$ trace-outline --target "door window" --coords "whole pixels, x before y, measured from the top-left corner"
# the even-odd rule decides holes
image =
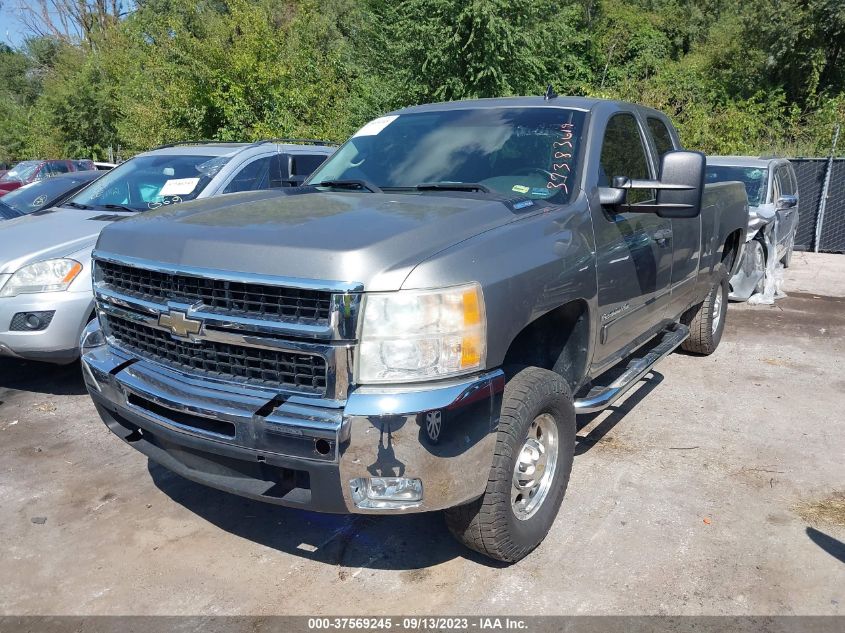
[[[257,159],[249,163],[238,172],[224,190],[223,193],[228,193],[250,191],[269,188],[270,184],[269,179],[269,170],[272,156]]]
[[[777,169],[776,174],[780,195],[794,195],[794,190],[791,178],[786,167],[782,166]]]
[[[603,142],[600,163],[598,185],[604,187],[612,186],[613,177],[625,176],[631,179],[650,179],[651,175],[645,147],[638,123],[633,115],[624,113],[614,115],[608,123]],[[635,204],[654,199],[654,193],[648,190],[629,190],[627,196],[628,204]]]
[[[269,173],[269,188],[280,188],[290,185],[290,178],[288,172],[289,155],[285,154],[276,154],[271,157]]]
[[[301,154],[292,156],[292,174],[303,179],[307,177],[313,172],[326,160],[327,156],[320,154],[313,155]]]
[[[60,161],[55,161],[48,164],[51,175],[56,175],[61,174],[68,173],[70,170],[66,162]]]
[[[658,118],[650,117],[647,120],[649,129],[659,156],[661,159],[665,153],[673,151],[675,147],[668,129],[664,122]]]

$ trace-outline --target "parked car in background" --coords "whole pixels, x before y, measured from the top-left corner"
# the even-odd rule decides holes
[[[749,203],[749,222],[746,237],[746,245],[741,265],[730,281],[730,299],[744,301],[764,289],[767,267],[774,261],[780,261],[785,267],[789,266],[799,219],[799,194],[794,169],[788,160],[780,158],[766,158],[727,156],[707,156],[706,183],[739,181],[745,186]]]
[[[103,172],[95,170],[71,172],[25,185],[7,194],[0,199],[0,221],[14,219],[58,205],[72,196],[94,180],[102,176]]]
[[[229,143],[175,144],[144,153],[120,164],[58,207],[4,223],[0,231],[0,355],[62,363],[75,361],[79,354],[79,336],[84,326],[94,316],[90,256],[98,235],[105,226],[151,209],[176,206],[185,201],[229,193],[297,185],[317,166],[335,151],[333,146],[313,141],[310,145],[262,141],[255,143]]]
[[[0,178],[0,196],[27,184],[69,172],[91,170],[95,170],[94,161],[86,160],[32,160],[20,162]]]

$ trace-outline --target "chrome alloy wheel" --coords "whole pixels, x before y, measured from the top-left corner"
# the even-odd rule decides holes
[[[712,334],[715,334],[719,326],[722,317],[721,313],[722,309],[723,297],[724,291],[721,282],[717,287],[716,294],[713,301],[712,326]]]
[[[555,474],[558,452],[558,434],[556,422],[551,414],[543,413],[533,420],[524,443],[518,455],[513,474],[511,499],[514,515],[520,520],[526,520],[533,516],[543,503],[550,489]]]

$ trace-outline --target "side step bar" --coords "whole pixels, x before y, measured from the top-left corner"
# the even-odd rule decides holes
[[[574,403],[576,414],[585,414],[598,412],[610,406],[636,384],[650,369],[684,342],[689,335],[689,328],[682,324],[675,324],[673,329],[665,331],[657,340],[657,344],[651,347],[644,355],[632,357],[626,366],[618,367],[617,371],[611,370],[614,375],[621,369],[621,373],[606,385],[594,385],[585,396],[576,399]]]

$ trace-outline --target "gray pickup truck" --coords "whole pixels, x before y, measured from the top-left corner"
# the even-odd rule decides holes
[[[445,510],[449,529],[468,546],[499,560],[516,562],[537,546],[549,531],[567,487],[576,443],[576,415],[607,408],[676,347],[706,355],[717,348],[725,325],[727,280],[741,254],[748,218],[746,193],[740,182],[704,186],[704,155],[679,150],[678,136],[664,114],[637,105],[592,99],[527,97],[425,105],[397,111],[366,124],[300,188],[246,193],[172,206],[106,227],[95,250],[94,287],[98,317],[82,334],[83,374],[99,413],[111,431],[153,460],[191,480],[248,497],[289,506],[335,513],[403,513]]]

